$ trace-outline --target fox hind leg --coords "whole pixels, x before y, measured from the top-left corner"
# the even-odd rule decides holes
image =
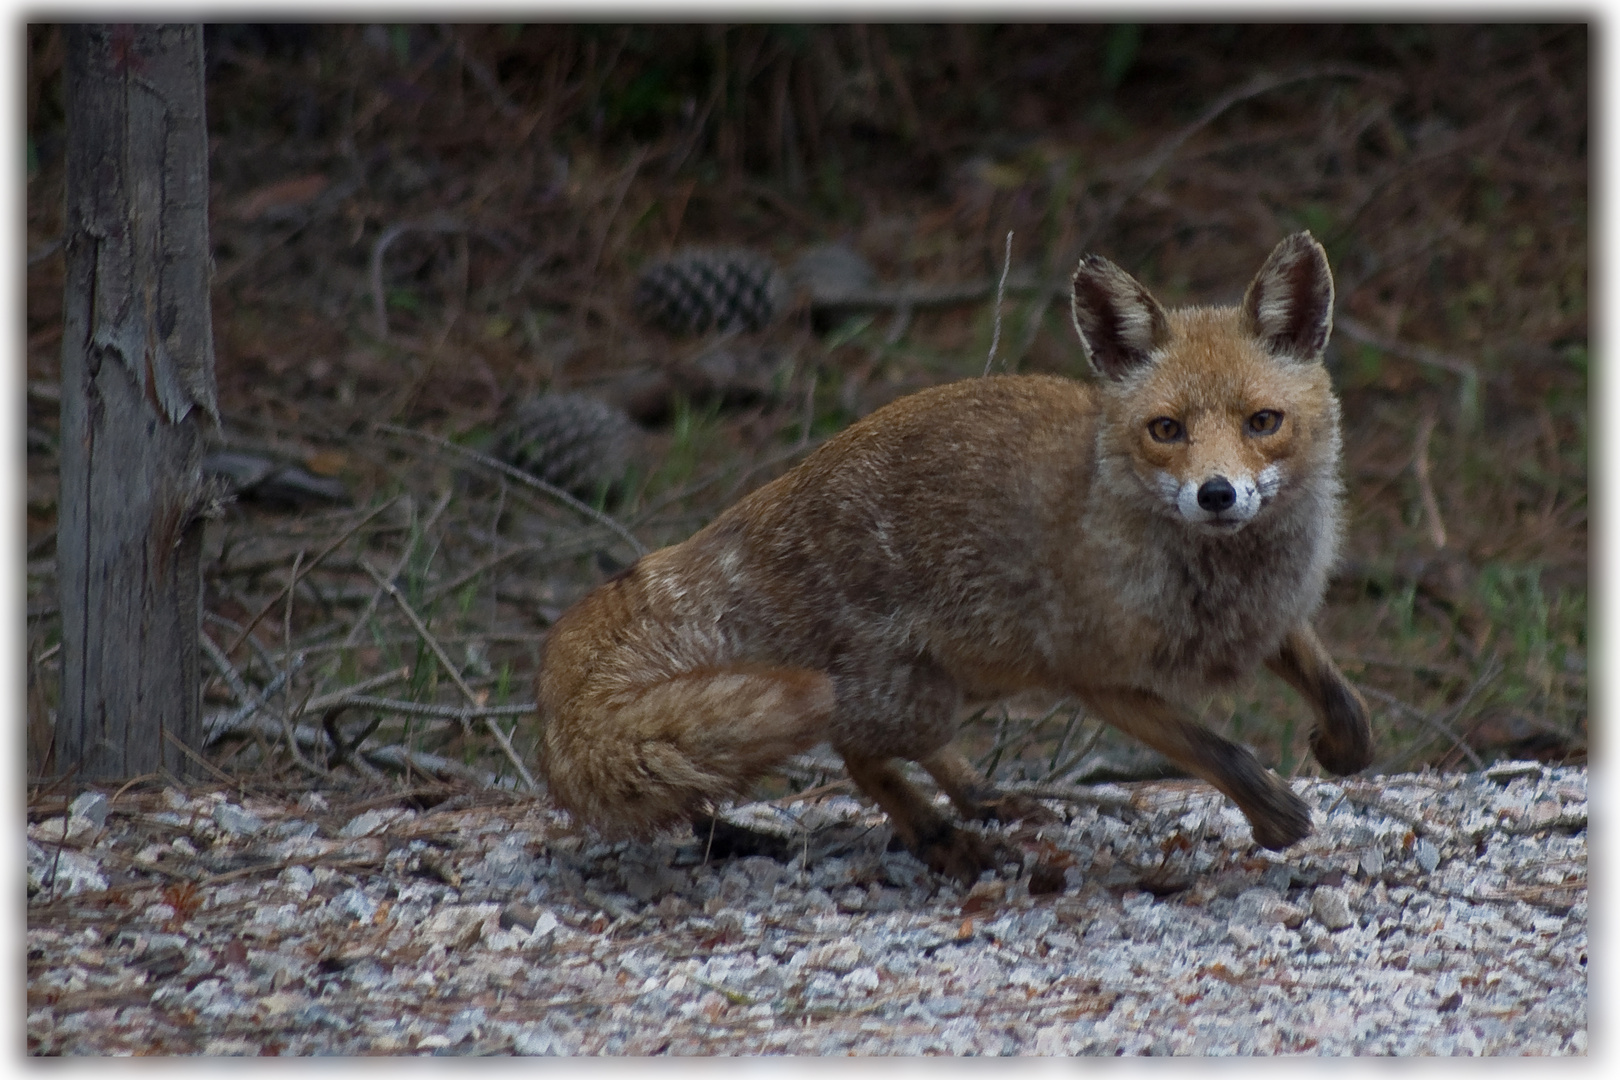
[[[965,885],[974,882],[984,870],[996,870],[1008,859],[1007,852],[998,845],[952,824],[929,800],[904,778],[893,759],[863,757],[844,752],[846,767],[854,783],[887,814],[898,838],[911,853],[937,872],[954,878]]]
[[[1004,792],[979,772],[956,747],[948,745],[920,762],[945,792],[966,820],[1011,822],[1028,820],[1039,824],[1055,822],[1057,817],[1038,801],[1018,794]]]

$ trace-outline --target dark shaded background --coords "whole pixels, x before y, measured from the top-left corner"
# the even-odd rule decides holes
[[[582,391],[634,414],[642,432],[624,478],[594,497],[650,546],[683,538],[737,495],[788,467],[797,449],[904,392],[982,371],[995,323],[988,300],[911,313],[785,311],[768,329],[719,341],[668,335],[638,321],[630,303],[637,269],[688,244],[739,244],[788,265],[812,246],[836,241],[865,258],[883,283],[994,281],[1012,229],[1014,277],[1060,278],[1083,250],[1107,254],[1170,302],[1232,302],[1277,239],[1308,227],[1326,244],[1337,275],[1340,320],[1328,359],[1343,397],[1351,528],[1321,625],[1328,642],[1377,707],[1382,768],[1460,767],[1499,757],[1583,760],[1587,735],[1588,30],[1585,26],[1371,25],[558,26],[214,26],[207,31],[218,390],[229,444],[342,486],[352,505],[239,499],[209,531],[206,630],[223,646],[285,586],[293,567],[353,531],[230,658],[247,684],[262,688],[295,650],[308,656],[280,710],[401,666],[411,673],[378,693],[420,702],[463,702],[432,653],[437,644],[488,703],[526,700],[545,624],[630,554],[587,520],[432,445],[377,429],[380,420],[490,450],[520,404],[546,391]],[[37,743],[56,697],[54,562],[57,375],[62,303],[62,33],[41,24],[28,29],[28,487],[30,712]],[[982,716],[969,734],[983,762],[1006,776],[1043,777],[1093,738],[1083,718],[1017,709]],[[1284,770],[1309,769],[1302,704],[1267,675],[1211,704],[1206,717]],[[999,365],[1088,377],[1063,301],[1015,290],[1003,305]],[[510,775],[486,727],[398,720],[354,707],[334,721],[338,739],[369,735]],[[210,748],[220,766],[270,782],[364,783],[333,745],[298,764],[272,742],[238,739]],[[1074,776],[1147,775],[1154,764],[1104,736]],[[430,628],[430,643],[377,590],[360,559],[397,576]],[[234,708],[238,693],[219,677],[205,688],[210,709]],[[532,720],[504,721],[521,752],[533,744]],[[400,493],[410,496],[356,530],[367,510]]]

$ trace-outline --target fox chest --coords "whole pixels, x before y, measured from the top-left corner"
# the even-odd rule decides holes
[[[1277,652],[1286,633],[1313,612],[1321,599],[1321,555],[1312,544],[1266,543],[1266,537],[1237,537],[1221,543],[1179,545],[1139,551],[1119,573],[1126,586],[1117,598],[1134,632],[1120,636],[1120,643],[1129,642],[1131,655],[1122,659],[1122,667],[1135,669],[1144,681],[1193,693],[1216,689],[1244,677]]]

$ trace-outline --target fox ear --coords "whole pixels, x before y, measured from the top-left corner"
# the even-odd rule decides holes
[[[1274,249],[1247,289],[1241,307],[1245,327],[1272,354],[1304,361],[1319,360],[1331,332],[1335,289],[1325,251],[1307,230],[1285,238]]]
[[[1169,329],[1165,312],[1147,289],[1109,260],[1095,254],[1082,257],[1072,280],[1072,320],[1094,369],[1101,375],[1116,380],[1149,361],[1152,352],[1167,341]]]

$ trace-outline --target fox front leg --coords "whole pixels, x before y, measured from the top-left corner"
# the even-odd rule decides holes
[[[1336,775],[1345,775],[1359,771],[1371,763],[1373,755],[1372,737],[1366,703],[1360,694],[1343,676],[1312,629],[1302,625],[1287,635],[1277,656],[1266,662],[1268,667],[1297,690],[1311,706],[1317,717],[1317,726],[1311,738],[1313,754],[1322,766]]]
[[[1147,691],[1134,689],[1090,690],[1082,698],[1105,721],[1152,747],[1188,773],[1205,780],[1231,799],[1248,818],[1256,842],[1269,849],[1282,850],[1307,837],[1312,831],[1310,807],[1247,749],[1213,732],[1162,697]]]

